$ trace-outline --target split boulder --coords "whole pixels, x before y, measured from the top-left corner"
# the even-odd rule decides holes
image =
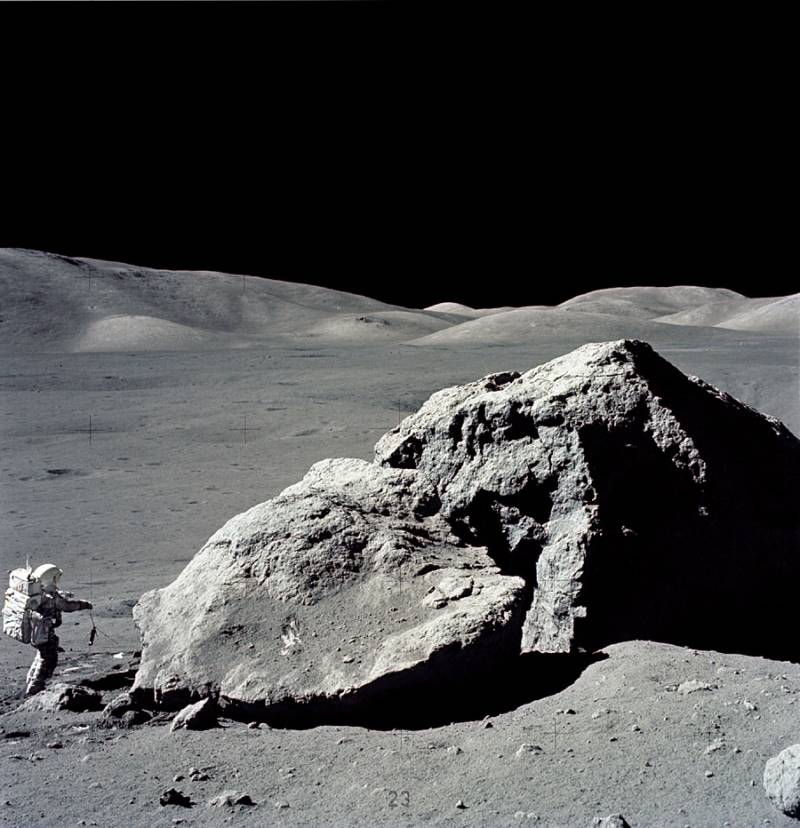
[[[390,691],[467,681],[524,652],[573,653],[636,637],[789,659],[800,655],[793,629],[793,587],[800,572],[797,509],[800,442],[785,427],[697,379],[687,377],[642,342],[622,341],[589,345],[523,374],[509,372],[440,391],[377,443],[374,462],[338,458],[317,463],[297,485],[233,518],[214,534],[171,585],[145,594],[133,611],[144,645],[134,691],[172,708],[209,696],[251,718],[343,712],[383,697]]]

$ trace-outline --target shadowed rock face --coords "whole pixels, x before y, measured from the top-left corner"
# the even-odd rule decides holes
[[[301,482],[226,523],[169,587],[145,594],[133,612],[143,637],[143,657],[134,689],[170,706],[207,694],[266,717],[323,717],[369,705],[398,690],[464,685],[524,653],[574,653],[637,637],[788,658],[800,657],[792,631],[792,588],[800,571],[797,508],[800,443],[784,426],[672,367],[643,342],[623,341],[588,345],[524,374],[506,373],[441,391],[377,443],[375,461],[329,460],[315,465]]]
[[[800,463],[800,443],[780,422],[762,415],[698,379],[686,377],[643,342],[623,341],[588,345],[521,375],[499,375],[439,392],[376,445],[376,458],[384,466],[415,469],[441,503],[440,514],[464,540],[485,546],[503,571],[520,575],[536,589],[523,629],[522,651],[561,652],[592,650],[616,641],[641,638],[788,658],[800,658],[800,647],[790,635],[791,580],[800,570],[798,502]]]

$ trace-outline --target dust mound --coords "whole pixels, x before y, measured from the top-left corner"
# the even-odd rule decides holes
[[[72,349],[79,352],[148,351],[191,350],[218,347],[230,347],[229,339],[218,333],[149,316],[111,316],[89,324]]]
[[[794,591],[800,570],[797,509],[800,442],[785,427],[697,379],[687,377],[641,341],[618,341],[588,345],[525,373],[508,372],[440,391],[376,444],[375,462],[341,459],[318,462],[298,484],[227,522],[206,544],[171,585],[145,594],[133,611],[144,645],[135,691],[171,707],[208,695],[241,714],[309,723],[350,714],[376,704],[392,711],[410,691],[448,689],[452,695],[528,652],[541,659],[565,658],[623,640],[648,639],[704,648],[795,658],[800,656],[794,629]]]
[[[453,322],[460,322],[461,318],[448,313],[437,313],[421,311],[401,311],[379,311],[366,314],[332,316],[299,333],[303,338],[310,337],[327,341],[358,342],[393,341],[402,341],[415,338],[450,327]]]

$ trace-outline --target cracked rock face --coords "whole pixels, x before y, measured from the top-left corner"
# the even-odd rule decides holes
[[[792,635],[792,586],[799,573],[797,508],[800,442],[784,427],[695,378],[687,378],[642,342],[621,341],[588,345],[523,374],[505,373],[441,391],[377,443],[374,463],[343,459],[318,462],[298,484],[229,521],[212,537],[170,586],[145,594],[133,612],[143,637],[143,657],[134,688],[169,706],[209,694],[264,714],[353,708],[392,689],[460,680],[522,652],[570,653],[636,637],[789,658],[800,654]]]

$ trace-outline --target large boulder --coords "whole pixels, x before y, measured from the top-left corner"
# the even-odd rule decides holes
[[[793,588],[800,570],[797,509],[800,443],[785,427],[670,365],[643,342],[620,341],[588,345],[524,374],[504,373],[439,392],[377,443],[375,461],[329,460],[316,464],[298,484],[229,521],[206,544],[170,586],[145,594],[133,611],[143,639],[143,656],[134,689],[169,707],[206,696],[242,707],[244,715],[330,714],[383,698],[387,691],[469,680],[523,652],[572,653],[635,637],[789,658],[800,654],[793,632]]]

